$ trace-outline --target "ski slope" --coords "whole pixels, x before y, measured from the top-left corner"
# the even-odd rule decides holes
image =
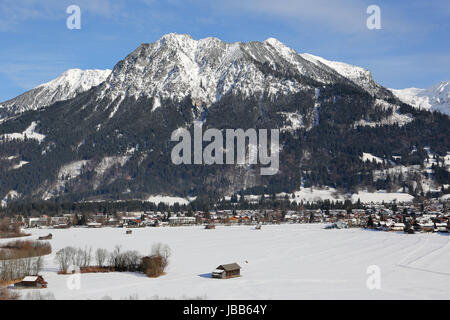
[[[202,297],[208,299],[448,299],[450,295],[450,236],[437,234],[408,234],[371,231],[357,229],[335,230],[323,230],[324,225],[306,225],[265,225],[259,231],[250,226],[218,227],[214,230],[205,230],[201,227],[169,227],[134,229],[132,235],[125,235],[125,229],[121,228],[52,230],[34,229],[30,238],[53,233],[53,253],[45,258],[45,268],[42,273],[49,286],[41,292],[52,292],[57,299],[100,299],[106,297],[121,299],[133,296],[142,299],[170,298],[179,299]],[[69,276],[58,275],[53,258],[56,251],[66,246],[104,248],[112,251],[115,245],[121,245],[124,250],[136,250],[147,255],[155,242],[167,243],[172,249],[173,253],[166,275],[156,279],[147,278],[142,274],[126,273],[82,274],[80,290],[69,290],[67,283]],[[219,265],[234,262],[240,263],[242,277],[228,280],[210,279],[210,272]],[[372,265],[380,266],[381,273],[381,290],[368,290],[366,283],[368,277],[367,268]]]

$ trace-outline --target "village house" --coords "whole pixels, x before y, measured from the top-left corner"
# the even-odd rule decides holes
[[[65,225],[69,224],[69,223],[71,219],[69,217],[63,216],[57,216],[55,217],[51,217],[51,225],[54,226],[61,225]]]
[[[122,219],[122,223],[123,227],[137,227],[144,226],[144,225],[140,218],[136,217],[123,217]]]
[[[169,218],[169,223],[171,226],[188,225],[192,225],[196,223],[196,218],[194,217],[179,217],[175,216]]]
[[[394,225],[389,229],[392,231],[404,231],[405,225],[404,223],[394,223]]]
[[[49,223],[49,218],[46,216],[41,216],[43,217],[39,217],[29,218],[27,219],[26,224],[28,228],[37,228],[47,226]]]
[[[90,228],[101,228],[102,226],[102,224],[97,222],[89,222],[88,224],[87,222],[87,227]]]

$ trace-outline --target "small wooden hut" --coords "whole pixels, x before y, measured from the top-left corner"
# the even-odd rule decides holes
[[[51,240],[52,238],[52,234],[50,233],[46,236],[42,236],[37,239],[39,240]]]
[[[230,278],[239,277],[240,275],[240,271],[241,267],[236,263],[232,263],[230,264],[226,264],[218,266],[212,273],[212,277],[218,279],[226,279]]]
[[[15,288],[47,288],[47,283],[43,278],[42,276],[27,276],[20,282],[15,284]]]

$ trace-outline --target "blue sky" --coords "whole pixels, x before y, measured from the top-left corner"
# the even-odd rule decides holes
[[[0,0],[0,102],[12,98],[35,86],[54,78],[69,68],[112,68],[120,60],[142,43],[154,42],[164,34],[172,32],[191,34],[194,39],[214,36],[228,42],[262,40],[273,36],[300,53],[306,52],[321,56],[327,59],[341,61],[365,67],[371,71],[376,81],[387,87],[399,88],[412,87],[429,87],[437,82],[450,79],[450,0],[419,1],[415,0],[317,0],[313,1],[295,0],[90,0]],[[67,15],[66,8],[73,3],[81,8],[81,30],[69,30],[66,26]],[[374,4],[381,8],[381,30],[370,30],[366,27],[367,7]]]

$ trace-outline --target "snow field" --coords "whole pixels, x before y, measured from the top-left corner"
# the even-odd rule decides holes
[[[137,295],[140,299],[202,297],[211,299],[448,299],[450,292],[450,236],[437,234],[408,234],[370,231],[358,229],[334,230],[323,230],[324,225],[264,225],[261,230],[254,230],[254,226],[218,226],[216,230],[205,230],[201,227],[175,227],[134,229],[132,235],[125,235],[125,229],[115,228],[94,229],[76,228],[65,230],[31,229],[32,239],[53,232],[53,253],[45,258],[45,267],[42,274],[49,285],[44,291],[52,292],[57,299],[100,299],[106,296],[119,299]],[[70,290],[67,285],[68,276],[58,275],[53,255],[65,246],[103,248],[112,251],[116,245],[121,245],[123,250],[136,250],[143,254],[149,254],[152,244],[158,242],[168,244],[173,252],[166,275],[156,279],[148,278],[141,274],[127,273],[81,274],[81,290]],[[210,274],[218,265],[233,262],[240,263],[242,277],[228,280],[211,279]],[[381,290],[368,290],[366,283],[368,278],[367,267],[377,265],[381,271]]]

